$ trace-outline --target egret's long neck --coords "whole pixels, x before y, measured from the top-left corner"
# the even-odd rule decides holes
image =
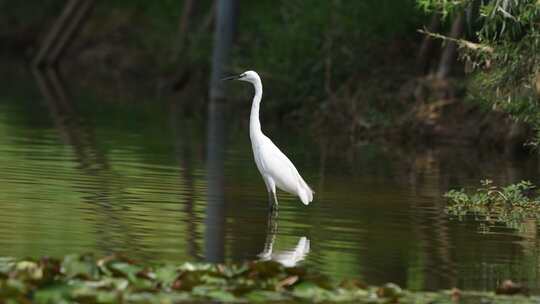
[[[260,104],[262,97],[262,84],[259,78],[253,83],[255,90],[255,95],[253,99],[250,117],[250,135],[253,140],[253,135],[262,132],[261,130],[261,126],[259,118],[259,110]]]

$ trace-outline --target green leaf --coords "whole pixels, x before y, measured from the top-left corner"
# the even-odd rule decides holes
[[[62,262],[61,269],[62,273],[68,278],[96,279],[98,278],[99,274],[97,266],[94,259],[90,256],[68,255],[64,257]]]
[[[206,296],[218,301],[227,302],[232,302],[237,301],[237,298],[231,293],[227,291],[221,290],[212,290],[207,293]]]
[[[43,277],[43,269],[39,265],[39,264],[33,261],[21,261],[16,263],[15,268],[15,273],[16,277],[21,279],[25,281],[40,281]]]
[[[15,258],[11,257],[0,257],[0,278],[5,277],[9,274],[14,267],[16,260]]]
[[[397,285],[393,283],[388,283],[381,287],[377,290],[377,294],[379,297],[386,298],[395,299],[399,298],[403,296],[403,292],[401,288]]]
[[[178,276],[179,274],[176,266],[172,265],[164,265],[155,270],[155,272],[156,280],[162,284],[162,286],[169,287],[171,287],[172,284]]]
[[[73,289],[73,286],[64,284],[57,283],[49,286],[47,288],[43,288],[36,291],[34,295],[34,299],[35,303],[54,303],[65,304],[70,303],[68,300]]]
[[[295,286],[292,293],[295,297],[303,299],[308,299],[317,302],[327,300],[330,298],[330,293],[326,290],[311,282],[304,282]]]
[[[22,281],[18,279],[14,279],[10,278],[11,279],[4,280],[0,280],[0,298],[8,298],[23,295],[29,292],[30,288]]]
[[[254,290],[244,295],[245,298],[250,302],[263,302],[282,301],[287,300],[290,298],[288,297],[282,293],[272,291],[258,290]]]

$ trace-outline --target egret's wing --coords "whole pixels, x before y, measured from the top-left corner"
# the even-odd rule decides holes
[[[281,150],[267,137],[261,148],[261,161],[265,171],[268,174],[273,178],[279,188],[295,195],[299,184],[302,180],[297,170],[293,164]]]

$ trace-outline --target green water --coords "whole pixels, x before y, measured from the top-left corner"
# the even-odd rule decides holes
[[[289,264],[299,263],[337,278],[357,277],[371,284],[394,282],[413,290],[457,287],[478,290],[491,290],[504,279],[526,282],[535,292],[540,290],[537,224],[534,220],[519,227],[506,227],[499,223],[487,223],[471,218],[462,222],[450,219],[443,212],[445,202],[440,196],[451,187],[475,187],[481,177],[490,177],[502,184],[535,177],[539,166],[534,158],[513,160],[493,152],[487,154],[463,147],[407,148],[389,145],[365,145],[336,149],[321,144],[332,140],[317,140],[311,130],[294,130],[275,122],[263,123],[263,129],[290,157],[316,193],[314,202],[306,208],[294,197],[279,193],[280,209],[277,219],[268,223],[265,187],[253,162],[247,129],[248,101],[244,113],[216,103],[204,113],[186,112],[181,104],[205,101],[204,97],[167,99],[151,94],[106,94],[99,90],[67,85],[65,90],[59,90],[57,81],[19,71],[8,75],[0,94],[0,256],[60,256],[70,253],[94,252],[99,255],[122,252],[144,261],[239,261],[262,258],[273,258]]]

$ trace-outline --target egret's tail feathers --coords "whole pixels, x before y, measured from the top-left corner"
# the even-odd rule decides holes
[[[304,205],[308,205],[311,201],[312,203],[314,191],[304,182],[303,182],[299,190],[299,197],[302,202]]]

